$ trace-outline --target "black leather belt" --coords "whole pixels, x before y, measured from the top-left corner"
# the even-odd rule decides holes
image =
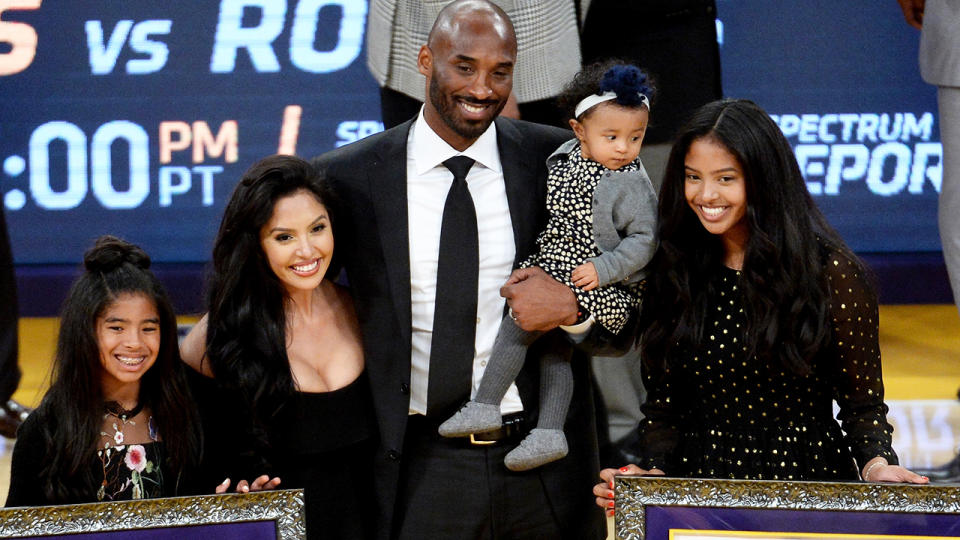
[[[419,437],[426,437],[430,439],[439,439],[453,443],[462,444],[469,446],[482,446],[493,445],[518,440],[523,436],[523,428],[524,416],[521,412],[506,415],[502,417],[502,424],[500,428],[488,432],[473,434],[467,437],[447,438],[440,436],[437,430],[439,426],[446,418],[436,419],[419,415],[411,415],[408,420],[408,435]]]

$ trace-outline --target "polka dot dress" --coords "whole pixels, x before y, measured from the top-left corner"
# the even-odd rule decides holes
[[[566,158],[562,159],[549,171],[547,185],[547,207],[550,217],[546,226],[537,239],[538,252],[522,263],[521,267],[538,266],[559,281],[563,282],[573,290],[580,305],[589,311],[598,323],[611,332],[620,333],[632,312],[639,304],[639,288],[634,285],[613,284],[585,291],[574,285],[571,280],[571,272],[588,258],[597,256],[601,253],[594,240],[592,205],[595,189],[608,169],[593,160],[583,158],[578,145]],[[638,166],[636,161],[619,169],[625,171],[636,170]]]
[[[703,342],[695,351],[673,362],[662,380],[656,382],[644,374],[649,394],[644,410],[647,416],[640,428],[644,459],[640,466],[660,468],[671,475],[689,477],[791,480],[857,480],[859,467],[875,456],[883,456],[891,463],[897,462],[891,447],[892,428],[886,421],[877,333],[878,319],[873,299],[852,262],[838,255],[827,259],[827,274],[830,287],[833,345],[818,355],[809,375],[798,375],[774,362],[761,363],[756,357],[747,358],[743,344],[745,317],[738,285],[741,273],[724,267],[716,274],[713,300],[709,305]],[[833,399],[838,401],[843,429],[833,416]]]

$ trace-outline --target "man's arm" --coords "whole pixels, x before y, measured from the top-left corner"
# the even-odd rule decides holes
[[[562,325],[568,327],[575,324],[579,317],[579,306],[572,290],[564,284],[558,281],[538,267],[516,269],[501,290],[501,295],[506,299],[517,324],[526,331],[547,331]],[[590,354],[609,356],[619,356],[625,354],[636,341],[637,327],[635,315],[619,334],[613,334],[597,324],[583,328],[580,334],[568,332],[576,347]]]

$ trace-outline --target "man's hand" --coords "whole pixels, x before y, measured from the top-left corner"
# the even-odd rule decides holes
[[[925,0],[898,0],[904,15],[906,22],[918,30],[922,28],[922,23],[925,5]]]
[[[560,325],[573,325],[577,319],[578,304],[575,296],[571,289],[547,274],[539,267],[515,269],[499,293],[506,299],[516,323],[525,331],[548,331]]]

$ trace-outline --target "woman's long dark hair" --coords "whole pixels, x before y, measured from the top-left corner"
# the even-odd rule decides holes
[[[642,337],[643,359],[648,368],[661,371],[670,358],[702,343],[711,278],[723,264],[724,251],[719,237],[707,232],[684,198],[685,159],[692,142],[703,139],[723,146],[738,160],[744,174],[747,206],[745,217],[749,233],[740,282],[747,322],[744,334],[747,357],[778,358],[785,368],[799,374],[809,373],[812,358],[830,339],[829,293],[824,272],[825,250],[838,251],[857,263],[857,259],[819,211],[809,193],[791,147],[776,124],[759,106],[747,100],[720,100],[699,108],[680,132],[670,154],[660,196],[658,229],[661,244],[654,261],[642,319],[647,324]]]
[[[198,462],[201,451],[201,438],[198,416],[185,379],[177,341],[177,326],[173,309],[161,284],[149,269],[150,259],[141,248],[114,237],[102,236],[84,256],[84,272],[73,284],[62,308],[56,355],[53,366],[51,385],[36,413],[41,415],[40,427],[46,446],[47,464],[40,473],[46,496],[51,504],[71,502],[92,502],[92,495],[99,483],[92,475],[91,465],[95,460],[105,410],[101,379],[102,370],[97,334],[97,319],[123,295],[143,295],[153,303],[159,316],[160,346],[156,361],[140,380],[139,401],[151,411],[164,444],[166,458],[164,465],[178,483],[186,468]]]
[[[300,191],[311,193],[326,209],[332,230],[336,230],[336,204],[333,194],[314,167],[300,158],[286,155],[274,155],[261,160],[246,171],[227,204],[214,245],[211,276],[209,280],[206,352],[215,378],[228,389],[239,393],[251,421],[251,434],[259,444],[266,445],[265,425],[295,390],[286,350],[287,341],[285,308],[286,289],[271,269],[261,246],[260,231],[272,216],[277,200]],[[336,278],[340,269],[333,258],[326,274],[325,279]]]

